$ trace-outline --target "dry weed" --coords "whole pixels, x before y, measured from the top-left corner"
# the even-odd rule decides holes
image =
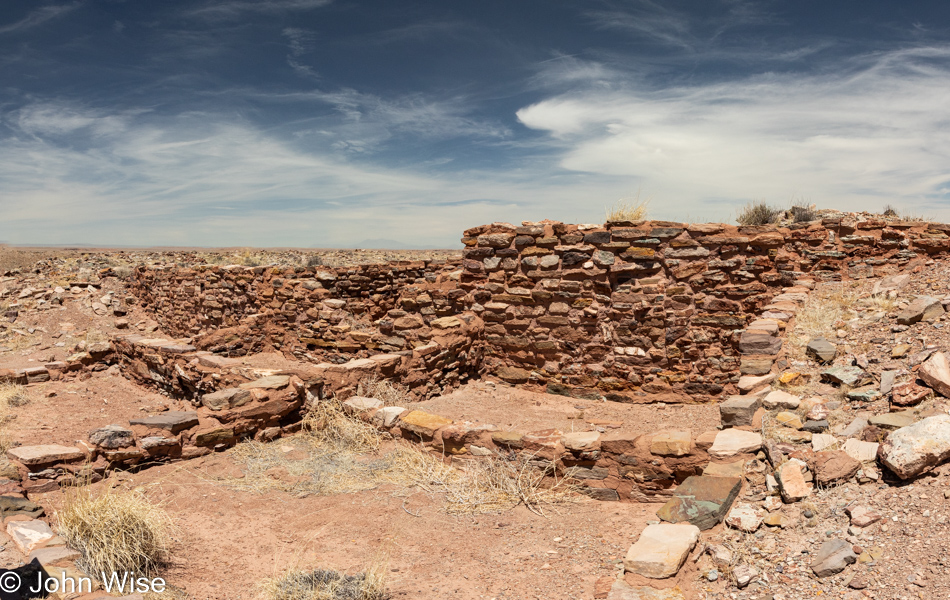
[[[372,426],[344,412],[338,402],[320,402],[314,406],[305,418],[305,433],[291,440],[284,440],[279,444],[267,444],[251,441],[240,444],[231,451],[245,466],[243,477],[223,480],[227,485],[250,491],[263,492],[276,489],[298,494],[307,493],[325,494],[352,493],[391,483],[403,489],[416,488],[443,498],[445,512],[457,514],[503,511],[522,504],[535,513],[543,514],[543,506],[574,500],[577,496],[575,487],[568,478],[549,477],[554,471],[553,464],[535,460],[530,456],[509,460],[499,456],[463,461],[459,468],[445,464],[441,458],[415,446],[397,444],[392,451],[378,456],[381,436]]]
[[[810,339],[817,337],[825,337],[833,341],[835,334],[834,324],[839,321],[847,321],[856,315],[855,309],[863,294],[861,290],[841,284],[812,292],[805,304],[798,312],[795,317],[794,327],[788,337],[796,358],[802,358],[804,354],[804,349]]]
[[[277,576],[265,579],[261,584],[263,600],[382,600],[385,596],[385,569],[371,569],[355,575],[348,575],[332,570],[324,569],[306,570],[290,569]]]
[[[80,552],[81,557],[77,562],[82,569],[96,577],[104,574],[131,572],[147,576],[155,573],[164,565],[169,553],[169,545],[174,527],[169,515],[159,506],[149,501],[141,491],[120,489],[107,484],[95,492],[89,484],[69,488],[64,495],[63,507],[57,514],[58,532],[69,546]]]
[[[636,195],[633,199],[622,198],[618,200],[610,207],[606,209],[606,223],[625,221],[639,221],[647,218],[647,209],[650,199],[643,201],[640,200],[640,193],[639,189]]]
[[[354,417],[347,415],[340,401],[332,399],[317,402],[308,410],[303,420],[303,429],[316,446],[339,451],[347,451],[355,453],[375,452],[379,449],[380,441],[380,435],[377,429],[371,425]]]
[[[22,385],[10,383],[4,383],[0,385],[0,409],[15,408],[29,404],[32,400],[32,395],[29,389]]]
[[[757,226],[775,223],[782,215],[784,211],[777,207],[766,204],[764,201],[751,201],[737,213],[736,221],[739,225],[748,226]]]
[[[359,382],[357,390],[357,395],[367,397],[375,398],[381,401],[388,406],[395,406],[403,404],[407,402],[408,394],[408,389],[387,379],[380,378],[374,373],[364,378]]]

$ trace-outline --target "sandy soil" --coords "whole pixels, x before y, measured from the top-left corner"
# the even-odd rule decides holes
[[[556,428],[564,432],[593,430],[599,427],[606,431],[638,434],[672,428],[689,428],[696,434],[715,429],[719,424],[719,409],[717,404],[694,405],[628,404],[605,401],[590,401],[532,392],[499,384],[472,382],[447,395],[406,406],[420,409],[453,419],[492,424],[503,429],[525,432]]]
[[[214,477],[232,476],[241,470],[226,452],[186,462],[152,468],[136,474],[121,474],[123,485],[145,488],[150,498],[162,502],[180,528],[167,575],[168,583],[187,590],[196,600],[241,600],[255,598],[259,581],[290,566],[358,572],[388,553],[388,589],[394,598],[590,599],[596,578],[617,573],[617,563],[659,506],[597,502],[585,498],[538,517],[522,507],[501,513],[456,517],[443,513],[438,497],[391,487],[352,494],[298,498],[279,491],[263,495],[232,489],[213,481]],[[37,496],[51,513],[60,504],[62,495],[58,492]]]

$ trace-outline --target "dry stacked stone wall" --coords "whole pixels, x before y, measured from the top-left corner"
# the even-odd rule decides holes
[[[133,291],[170,334],[188,337],[198,349],[232,357],[273,349],[298,360],[337,363],[384,354],[414,357],[438,340],[439,364],[409,368],[406,383],[427,397],[486,373],[508,382],[571,396],[630,402],[695,402],[721,398],[734,393],[739,374],[764,374],[783,360],[782,329],[792,317],[799,279],[825,281],[874,277],[896,273],[913,261],[950,250],[950,225],[865,219],[845,214],[787,226],[739,227],[714,223],[690,224],[656,221],[616,222],[605,225],[575,225],[549,221],[516,225],[496,223],[466,230],[462,262],[407,262],[334,269],[271,267],[138,268]]]

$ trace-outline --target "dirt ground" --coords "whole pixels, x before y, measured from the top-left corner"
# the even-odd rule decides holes
[[[539,516],[522,507],[496,514],[452,516],[442,511],[439,497],[391,486],[357,493],[299,498],[284,492],[270,492],[265,495],[233,489],[213,479],[240,474],[240,465],[226,453],[119,475],[124,486],[145,488],[150,499],[162,503],[179,527],[166,577],[170,585],[185,589],[195,600],[246,600],[257,597],[259,581],[290,566],[359,572],[386,555],[387,587],[393,598],[590,599],[596,578],[615,574],[624,553],[660,505],[605,503],[579,497],[578,502],[546,508],[547,517]],[[59,492],[36,496],[52,513],[62,500]]]
[[[719,404],[676,405],[656,404],[628,404],[605,401],[580,400],[561,396],[533,392],[490,382],[472,382],[446,395],[408,406],[457,420],[491,424],[506,430],[514,430],[522,433],[551,428],[556,428],[564,432],[598,430],[638,434],[672,428],[689,429],[696,435],[716,429],[719,424]]]

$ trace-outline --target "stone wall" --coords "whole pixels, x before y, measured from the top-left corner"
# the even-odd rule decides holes
[[[299,360],[336,363],[383,354],[412,355],[438,337],[453,332],[443,370],[420,369],[407,382],[427,398],[467,378],[490,374],[510,383],[570,396],[630,402],[702,402],[734,394],[740,374],[765,374],[783,360],[782,331],[792,317],[802,289],[796,282],[870,278],[895,273],[911,262],[950,250],[949,224],[871,220],[845,214],[789,226],[738,227],[722,224],[688,224],[656,221],[618,222],[602,225],[574,225],[547,221],[516,226],[501,222],[467,230],[462,240],[466,247],[462,263],[410,262],[337,269],[251,267],[141,268],[135,273],[134,292],[170,334],[189,337],[197,348],[233,357],[273,349]],[[456,316],[466,315],[466,327],[458,328]]]
[[[948,251],[950,226],[930,223],[859,220],[850,215],[787,226],[738,227],[721,224],[688,224],[656,221],[613,223],[605,225],[570,225],[557,222],[524,223],[521,227],[499,223],[466,230],[461,288],[473,296],[473,310],[485,320],[486,370],[512,382],[542,384],[550,392],[631,402],[660,399],[677,402],[701,400],[733,393],[739,375],[768,373],[773,362],[782,358],[781,329],[793,316],[799,278],[821,281],[864,278],[894,273],[919,256]]]
[[[187,338],[197,349],[232,357],[277,350],[292,358],[311,363],[344,363],[354,358],[368,358],[380,355],[397,355],[400,367],[394,375],[395,382],[407,387],[414,397],[427,398],[457,386],[461,381],[480,374],[481,345],[472,343],[481,338],[482,320],[467,310],[467,294],[458,287],[459,265],[440,261],[420,261],[344,268],[260,267],[138,268],[131,288],[146,309],[153,313],[166,333]]]

